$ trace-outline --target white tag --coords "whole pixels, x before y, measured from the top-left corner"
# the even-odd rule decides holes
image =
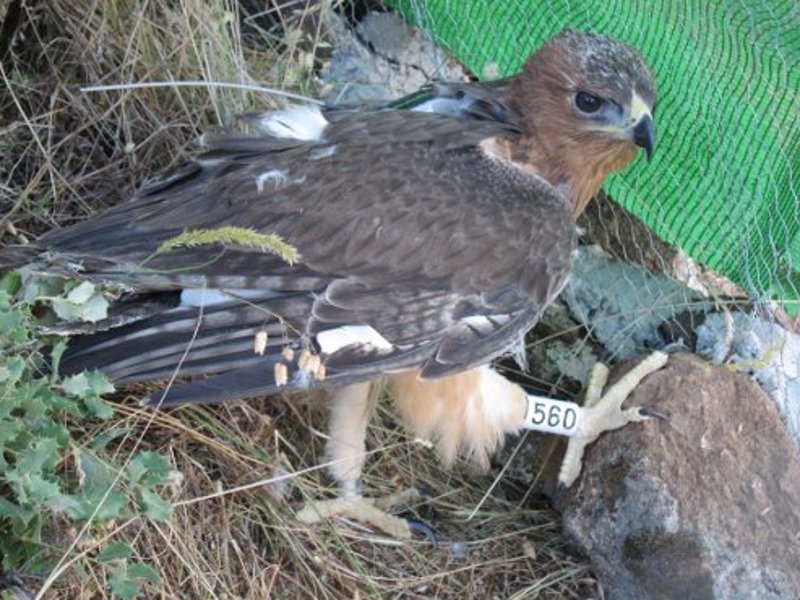
[[[574,436],[578,431],[584,408],[573,402],[528,395],[528,404],[524,428],[567,436]]]

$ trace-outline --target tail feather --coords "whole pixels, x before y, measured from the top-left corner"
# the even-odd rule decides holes
[[[210,378],[192,381],[171,387],[167,390],[156,392],[143,401],[143,405],[163,407],[185,404],[209,404],[236,400],[263,395],[280,393],[288,390],[310,389],[323,385],[327,387],[347,385],[373,379],[375,375],[369,371],[359,372],[333,373],[322,379],[318,379],[302,372],[298,369],[290,370],[290,386],[277,383],[274,376],[274,366],[281,358],[279,354],[263,356],[263,363],[234,369]]]
[[[117,361],[112,365],[98,368],[108,373],[118,382],[131,382],[163,378],[175,374],[182,375],[211,373],[252,364],[262,364],[266,362],[265,356],[254,352],[252,332],[249,335],[204,348],[197,348],[191,340],[176,348],[171,352],[160,357],[137,356]]]
[[[91,335],[75,337],[61,361],[61,374],[72,374],[88,368],[100,369],[116,382],[134,382],[168,377],[173,375],[216,374],[247,367],[252,367],[272,372],[285,346],[299,345],[301,334],[286,318],[279,319],[273,315],[301,315],[309,312],[312,300],[309,294],[293,294],[269,299],[225,302],[200,309],[193,306],[176,307],[133,323]],[[265,334],[267,338],[263,348],[256,348],[256,336]]]
[[[0,271],[4,271],[18,268],[31,262],[36,257],[37,249],[30,245],[11,245],[4,248],[0,252]]]

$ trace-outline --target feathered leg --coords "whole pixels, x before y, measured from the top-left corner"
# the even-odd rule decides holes
[[[502,444],[505,433],[528,429],[563,435],[570,438],[559,476],[559,485],[568,488],[580,474],[582,457],[586,446],[598,438],[601,433],[659,415],[656,411],[644,407],[622,408],[624,400],[643,378],[667,364],[667,355],[661,352],[653,352],[603,394],[609,372],[605,365],[597,363],[592,371],[583,407],[571,402],[526,394],[524,389],[486,366],[437,380],[420,381],[414,372],[396,374],[389,377],[390,388],[405,419],[418,436],[433,441],[443,462],[448,466],[459,455],[471,460],[479,467],[488,467],[490,455]]]
[[[310,524],[336,516],[343,516],[372,526],[398,539],[410,539],[411,529],[408,522],[385,512],[395,506],[407,504],[417,499],[420,494],[413,489],[381,499],[364,498],[361,494],[361,475],[365,459],[365,442],[367,426],[375,408],[378,392],[370,383],[360,383],[341,388],[333,393],[330,403],[329,441],[327,445],[327,453],[329,461],[329,471],[339,486],[341,494],[339,498],[308,503],[297,515],[299,521]]]

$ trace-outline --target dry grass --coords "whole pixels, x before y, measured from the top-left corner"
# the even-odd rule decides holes
[[[597,586],[584,564],[566,553],[555,513],[527,502],[528,490],[462,469],[443,473],[430,450],[408,438],[386,410],[370,433],[365,489],[372,495],[391,493],[404,486],[420,486],[429,497],[412,511],[438,528],[442,540],[436,547],[425,541],[398,544],[353,523],[332,527],[299,525],[292,516],[303,500],[334,494],[320,461],[324,442],[324,410],[308,399],[270,399],[203,409],[187,408],[154,414],[134,408],[136,393],[120,397],[117,418],[108,423],[76,425],[75,435],[86,443],[110,427],[128,427],[134,434],[110,451],[129,454],[142,433],[140,447],[168,454],[184,479],[171,493],[177,508],[171,521],[165,525],[136,518],[97,529],[78,539],[78,528],[65,526],[53,543],[58,553],[76,542],[44,597],[75,598],[110,598],[107,573],[95,560],[97,549],[113,539],[131,543],[140,559],[154,565],[162,575],[161,589],[147,588],[147,597],[172,598],[507,598],[580,598],[597,596]],[[144,81],[211,81],[261,84],[314,95],[313,71],[327,51],[318,11],[330,9],[330,2],[244,2],[252,14],[244,20],[235,0],[52,2],[25,2],[17,33],[0,69],[0,233],[3,244],[28,240],[49,229],[80,220],[102,208],[125,200],[148,175],[181,162],[200,131],[231,122],[236,113],[279,106],[281,99],[248,91],[196,86],[81,93],[79,86]],[[30,579],[31,588],[41,589],[43,581]]]
[[[504,597],[557,598],[582,597],[595,586],[585,566],[568,556],[559,537],[559,525],[550,511],[517,505],[525,491],[502,481],[469,522],[466,517],[482,500],[493,479],[458,469],[444,474],[429,450],[406,436],[386,410],[371,431],[369,447],[373,449],[364,483],[371,494],[388,494],[411,484],[426,490],[426,500],[408,513],[436,525],[441,539],[436,546],[421,540],[404,544],[366,530],[356,523],[341,523],[339,527],[299,525],[292,515],[305,499],[332,496],[328,478],[317,460],[322,454],[325,437],[314,428],[325,421],[321,404],[298,398],[232,404],[214,409],[184,409],[158,414],[145,438],[145,445],[168,454],[185,478],[174,492],[175,514],[167,525],[138,520],[126,522],[113,535],[134,545],[140,558],[159,565],[165,580],[160,593],[169,598],[297,598],[441,598]],[[101,570],[91,568],[93,551],[87,539],[80,547],[89,551],[65,576],[59,587],[70,590],[71,598],[94,598],[107,586]],[[122,405],[119,421],[108,426],[141,428],[149,415]],[[102,531],[93,538],[105,542]]]

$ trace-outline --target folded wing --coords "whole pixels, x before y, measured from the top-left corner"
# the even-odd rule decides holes
[[[171,390],[166,403],[219,401],[278,390],[275,365],[286,366],[288,387],[318,384],[297,362],[304,350],[320,356],[330,383],[348,383],[396,370],[420,368],[424,377],[438,377],[483,363],[505,350],[536,319],[565,283],[575,242],[574,224],[564,200],[549,184],[507,163],[486,157],[477,146],[483,139],[517,134],[513,111],[479,97],[459,115],[402,110],[331,114],[317,132],[293,138],[276,130],[270,135],[213,134],[206,137],[207,151],[188,164],[144,188],[134,199],[73,227],[47,234],[37,244],[42,262],[96,281],[116,283],[127,290],[122,305],[136,306],[154,294],[163,300],[123,325],[74,339],[62,365],[67,372],[95,366],[121,382],[161,378],[175,373],[212,375]],[[183,232],[232,225],[280,235],[300,252],[300,261],[291,265],[274,255],[247,246],[218,244],[179,248],[154,256],[157,245]],[[261,353],[254,351],[254,337],[266,333],[267,342]]]

